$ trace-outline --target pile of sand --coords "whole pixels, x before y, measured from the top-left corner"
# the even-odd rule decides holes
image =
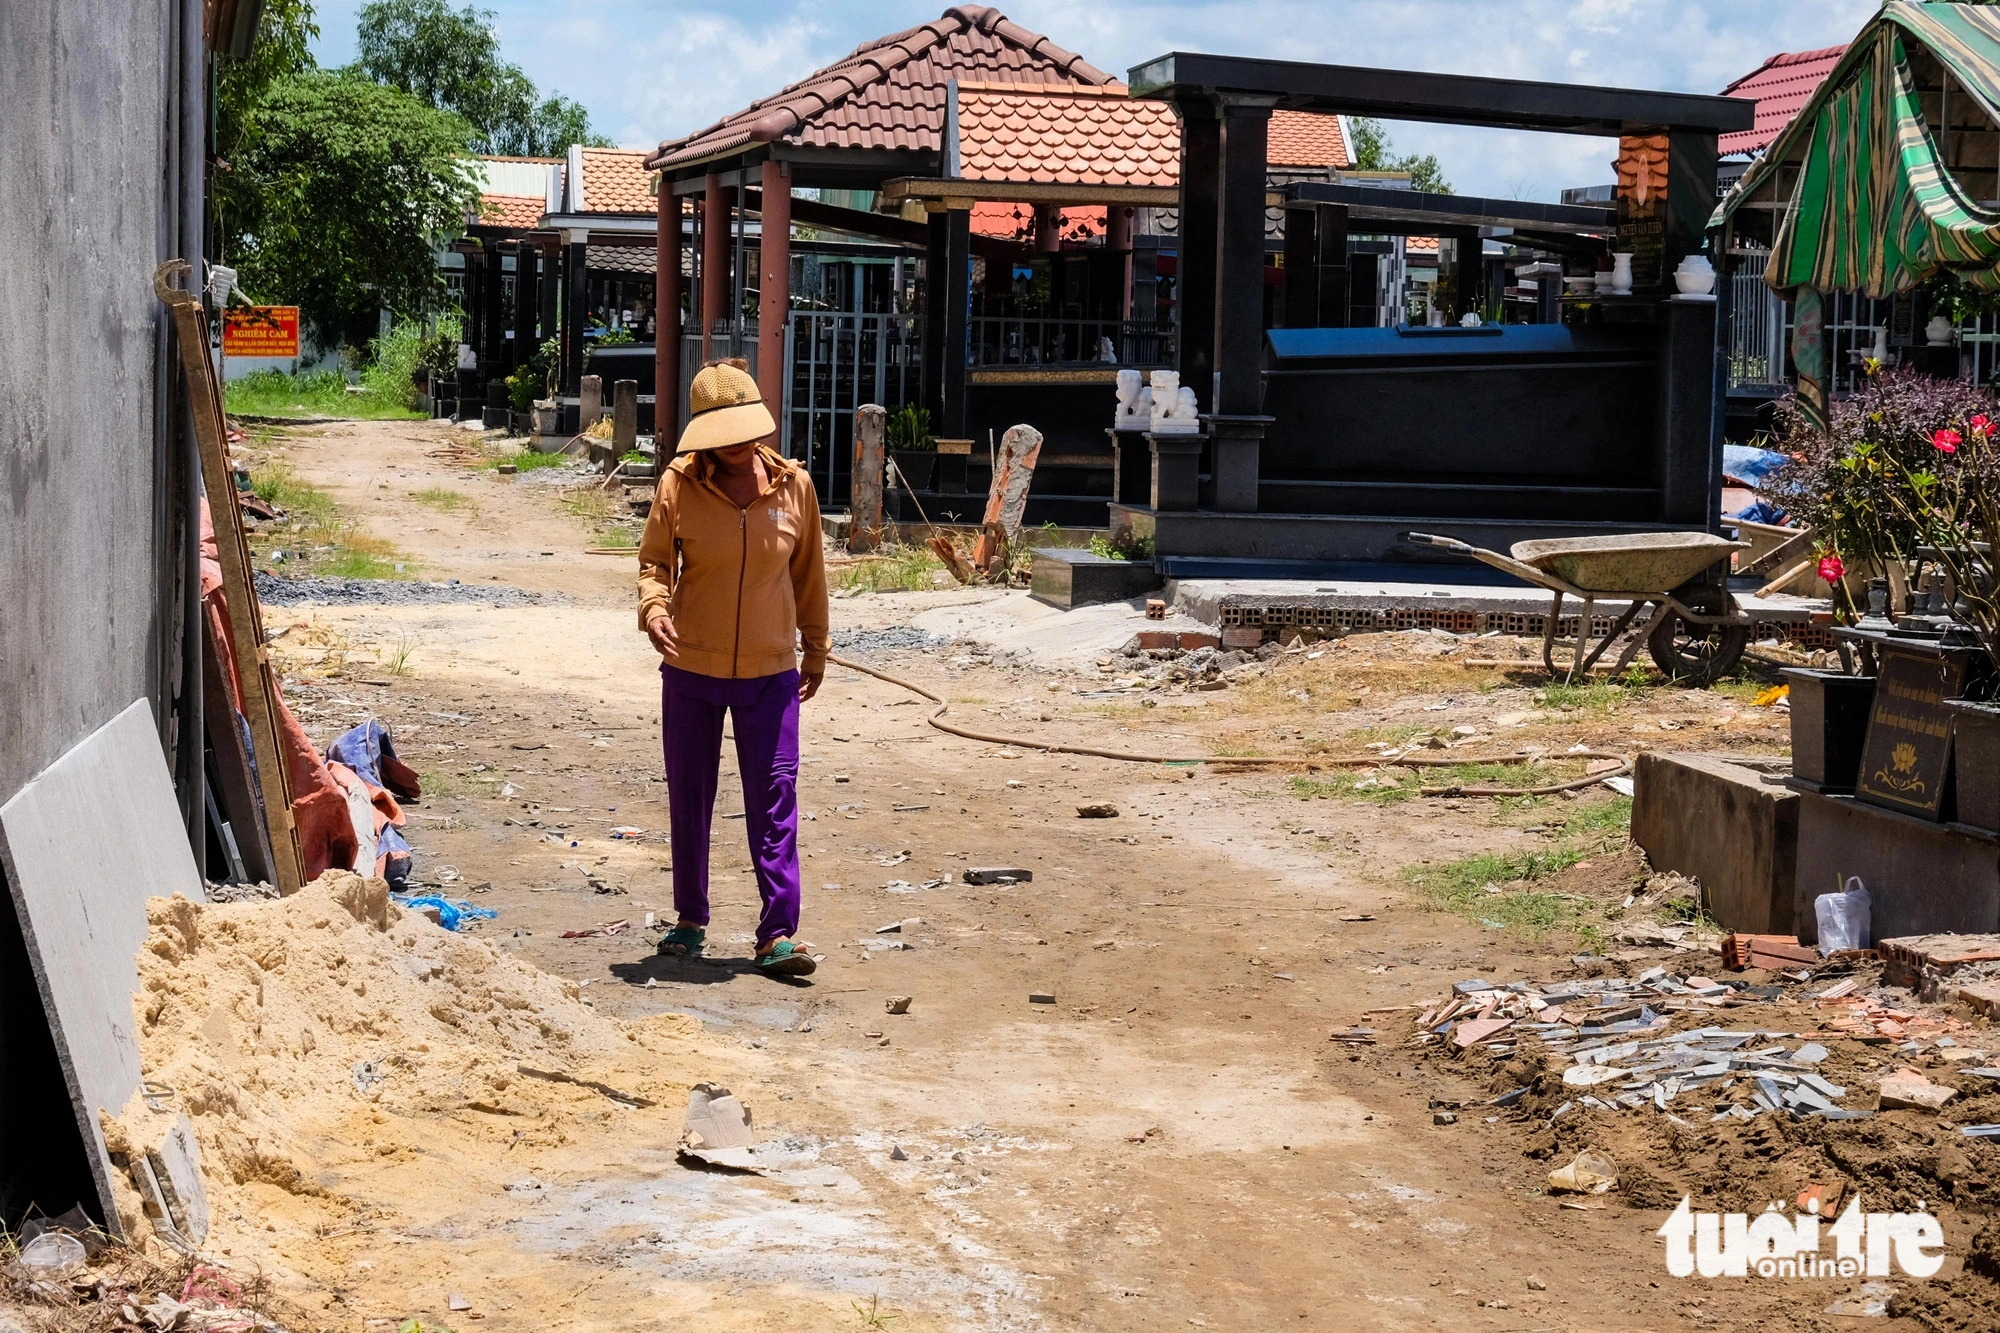
[[[329,1307],[352,1303],[358,1283],[335,1235],[419,1232],[439,1217],[483,1212],[525,1175],[584,1176],[676,1139],[693,1082],[741,1075],[702,1038],[698,1021],[673,1014],[628,1024],[602,1017],[582,1001],[576,984],[550,975],[476,938],[455,934],[393,904],[382,881],[331,871],[287,900],[202,906],[178,898],[153,900],[135,1001],[145,1079],[174,1091],[155,1112],[138,1097],[106,1131],[113,1144],[155,1142],[182,1111],[194,1124],[213,1212],[209,1250],[290,1278],[293,1292],[319,1290]],[[130,1236],[150,1234],[134,1193],[121,1208]],[[524,1074],[523,1070],[595,1082],[599,1087]]]

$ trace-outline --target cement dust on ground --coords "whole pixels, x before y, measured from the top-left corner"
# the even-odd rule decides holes
[[[388,724],[428,794],[407,809],[420,879],[500,913],[459,939],[406,917],[381,928],[322,902],[200,909],[201,948],[233,961],[174,992],[176,969],[149,964],[144,1005],[168,997],[148,1056],[253,1111],[225,1132],[209,1117],[221,1197],[214,1245],[338,1327],[469,1326],[446,1294],[464,1295],[487,1328],[617,1328],[690,1317],[724,1328],[861,1328],[870,1310],[904,1329],[1732,1327],[1812,1325],[1819,1310],[1773,1284],[1667,1280],[1655,1231],[1672,1202],[1613,1196],[1601,1211],[1561,1208],[1524,1115],[1433,1126],[1430,1101],[1490,1097],[1494,1071],[1405,1047],[1410,1014],[1465,977],[1556,978],[1580,948],[1617,950],[1618,904],[1646,878],[1610,791],[1528,802],[1422,798],[1407,774],[1135,765],[951,738],[924,725],[931,704],[837,665],[801,727],[805,935],[827,959],[809,983],[782,984],[748,970],[756,903],[727,745],[713,848],[715,911],[706,961],[657,959],[652,945],[672,916],[655,662],[634,622],[633,561],[588,553],[602,521],[562,497],[588,477],[499,476],[446,446],[469,433],[424,423],[347,423],[282,434],[264,445],[424,578],[545,593],[542,605],[267,606],[289,700],[320,743],[371,714]],[[1060,625],[1016,594],[952,590],[835,599],[836,650],[926,685],[976,730],[1151,752],[1252,756],[1457,745],[1468,758],[1537,746],[1554,768],[1570,747],[1782,753],[1785,717],[1754,705],[1755,682],[1701,693],[1651,684],[1549,690],[1536,671],[1475,663],[1532,654],[1536,644],[1417,635],[1362,635],[1226,670],[1195,688],[1145,689],[1150,662],[1116,653],[1139,612],[1115,607]],[[776,1163],[765,1177],[690,1170],[673,1159],[688,1087],[722,1082],[743,1096]],[[542,1060],[652,1104],[508,1072]],[[979,864],[1031,868],[1031,884],[966,885]],[[1359,1052],[1327,1035],[1360,1024],[1383,1037]],[[269,981],[312,958],[325,970],[312,984]],[[353,1066],[366,1059],[389,1075],[359,1092]],[[1108,800],[1117,819],[1079,819],[1077,805]],[[445,510],[415,497],[442,489],[467,497]]]

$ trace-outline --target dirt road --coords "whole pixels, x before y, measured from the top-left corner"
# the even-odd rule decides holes
[[[416,1282],[412,1255],[455,1269],[493,1328],[626,1328],[671,1312],[730,1327],[865,1328],[871,1309],[907,1329],[1747,1327],[1773,1317],[1803,1327],[1819,1308],[1765,1285],[1666,1278],[1655,1207],[1565,1208],[1543,1191],[1549,1162],[1523,1155],[1533,1130],[1474,1103],[1493,1094],[1482,1065],[1421,1058],[1404,1045],[1414,1009],[1462,979],[1562,976],[1578,935],[1498,929],[1420,898],[1407,872],[1476,855],[1540,850],[1612,795],[1539,803],[1365,799],[1238,768],[1147,766],[1005,748],[939,735],[909,692],[838,666],[804,716],[805,935],[827,958],[809,984],[785,985],[746,972],[756,905],[728,751],[715,839],[710,961],[655,959],[646,916],[671,920],[655,662],[633,622],[632,560],[583,553],[595,537],[544,473],[509,479],[439,454],[448,428],[368,423],[289,432],[264,445],[428,580],[459,579],[464,598],[523,588],[539,601],[267,606],[292,703],[320,742],[371,713],[388,723],[428,792],[409,812],[419,876],[500,913],[480,934],[564,979],[610,1016],[691,1014],[743,1080],[761,1133],[780,1141],[789,1168],[768,1179],[694,1172],[673,1163],[671,1136],[617,1160],[572,1137],[573,1169],[527,1204],[489,1189],[437,1204],[398,1193],[393,1175],[348,1174],[340,1187],[399,1221],[405,1297],[360,1270],[361,1250],[296,1246],[280,1263],[342,1321],[445,1320],[445,1277]],[[1633,692],[1633,702],[1553,705],[1529,682],[1366,635],[1284,660],[1238,686],[1141,703],[1101,691],[1118,668],[1050,670],[965,644],[913,649],[908,623],[938,607],[1021,595],[948,591],[836,599],[839,651],[926,683],[982,727],[1124,747],[1279,753],[1472,725],[1480,738],[1600,747],[1773,748],[1784,732],[1743,693]],[[1615,834],[1557,881],[1570,894],[1616,902],[1643,876]],[[967,867],[1029,868],[1031,884],[970,886]],[[1328,1041],[1353,1024],[1380,1029],[1372,1047]],[[610,937],[561,938],[621,918],[634,928]],[[1433,1125],[1433,1099],[1465,1104],[1454,1125]],[[1086,802],[1115,803],[1116,819],[1079,818]]]

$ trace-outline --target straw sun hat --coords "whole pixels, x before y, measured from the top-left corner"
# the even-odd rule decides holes
[[[741,361],[731,360],[711,363],[696,374],[690,387],[690,420],[678,443],[679,452],[688,452],[724,448],[761,439],[776,432],[776,424],[762,400],[757,385]]]

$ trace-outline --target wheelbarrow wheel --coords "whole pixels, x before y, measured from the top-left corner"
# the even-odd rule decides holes
[[[1742,623],[1710,626],[1693,623],[1671,608],[1664,610],[1648,639],[1648,652],[1659,669],[1670,678],[1707,686],[1735,668],[1748,644],[1750,626]],[[1718,617],[1736,614],[1737,606],[1727,590],[1711,584],[1702,584],[1676,591],[1675,598],[1690,610],[1701,615]]]

